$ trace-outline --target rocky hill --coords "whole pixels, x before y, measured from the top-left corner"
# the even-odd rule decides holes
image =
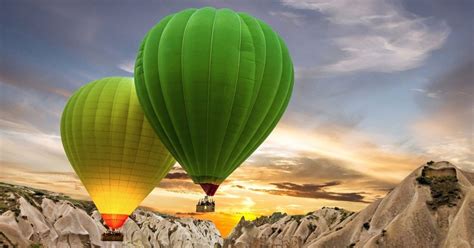
[[[337,208],[325,208],[308,214],[304,216],[289,216],[279,213],[252,221],[241,220],[224,243],[224,247],[378,247],[474,247],[474,200],[473,173],[462,171],[448,162],[429,162],[413,172],[383,198],[373,203],[358,213],[353,213]]]
[[[325,233],[335,228],[339,224],[355,213],[338,208],[325,208],[303,215],[294,215],[292,216],[280,213],[275,213],[271,216],[258,218],[253,221],[246,221],[243,217],[224,242],[224,247],[300,247],[308,241],[316,239]]]
[[[212,222],[187,218],[178,218],[143,209],[139,209],[134,212],[121,230],[124,234],[124,242],[101,242],[101,234],[106,230],[96,209],[92,202],[75,200],[60,194],[26,187],[0,183],[0,247],[144,247],[210,247],[221,246],[223,241],[218,230]]]
[[[241,220],[224,242],[220,234],[212,222],[164,215],[144,209],[137,209],[121,230],[125,236],[124,243],[100,242],[100,235],[106,230],[92,202],[75,200],[61,194],[19,186],[0,183],[0,247],[40,247],[128,247],[221,247],[293,247],[459,247],[474,247],[474,173],[464,172],[448,162],[429,163],[414,171],[382,199],[378,200],[356,214],[339,208],[325,208],[302,215],[289,215],[278,213],[251,221]]]

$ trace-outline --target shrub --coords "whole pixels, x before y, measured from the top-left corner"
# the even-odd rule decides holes
[[[365,222],[363,225],[363,226],[367,231],[370,227],[370,226],[369,222]]]
[[[442,177],[437,177],[432,179],[430,183],[430,187],[432,199],[431,201],[427,201],[427,205],[433,210],[435,210],[439,207],[445,205],[449,207],[456,206],[456,201],[461,198],[460,189],[457,178],[453,176],[446,176]]]
[[[431,179],[422,175],[422,176],[417,177],[416,179],[419,184],[426,185],[430,185],[431,183]]]

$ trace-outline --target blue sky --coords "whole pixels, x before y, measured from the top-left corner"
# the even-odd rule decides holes
[[[115,1],[3,0],[0,5],[0,23],[1,45],[0,49],[1,135],[1,164],[11,171],[0,177],[3,181],[24,182],[18,173],[44,172],[53,175],[72,172],[62,149],[59,136],[59,119],[66,100],[74,90],[90,81],[107,76],[131,76],[136,51],[143,36],[155,23],[168,14],[190,7],[213,6],[247,12],[269,23],[286,41],[293,58],[296,72],[295,89],[288,109],[276,130],[230,182],[260,182],[260,186],[278,187],[284,180],[281,173],[289,175],[293,183],[321,183],[333,180],[340,182],[339,186],[323,186],[338,192],[350,192],[353,188],[365,187],[370,189],[361,194],[367,202],[372,200],[393,185],[426,160],[448,160],[467,170],[474,170],[473,157],[473,120],[474,2],[465,0],[440,1],[436,0],[354,0],[216,1]],[[164,183],[171,191],[185,184]],[[352,175],[362,178],[357,184],[343,175]],[[273,178],[258,177],[262,172],[275,173]],[[300,168],[306,168],[312,177],[308,179]],[[252,171],[257,171],[254,177],[245,176]],[[78,180],[69,175],[68,180]],[[290,196],[298,197],[298,192]]]

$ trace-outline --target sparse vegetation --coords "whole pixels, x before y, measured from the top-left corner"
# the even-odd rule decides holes
[[[433,210],[435,210],[441,206],[446,205],[450,207],[456,206],[456,202],[460,197],[460,190],[457,178],[452,176],[448,176],[442,177],[435,178],[431,181],[430,186],[432,199],[431,201],[427,201],[427,205]]]
[[[294,215],[292,216],[293,218],[294,219],[299,222],[300,222],[300,220],[305,216],[303,215]]]
[[[427,177],[422,175],[422,176],[417,177],[416,179],[419,184],[424,185],[430,185],[431,183],[431,179]]]
[[[328,218],[328,222],[331,226],[334,222],[335,224],[336,218],[337,220],[337,215],[333,215],[335,214],[331,215],[329,219]]]
[[[60,201],[65,200],[69,202],[74,207],[80,208],[85,210],[90,215],[96,208],[92,201],[78,200],[73,199],[68,196],[59,193],[55,193],[44,190],[38,189],[32,190],[26,187],[4,183],[0,183],[0,214],[10,209],[17,217],[20,211],[17,208],[17,198],[22,197],[27,201],[41,211],[42,210],[41,205],[44,198],[46,197],[56,203]],[[11,198],[11,194],[15,195]]]
[[[316,229],[317,227],[318,226],[311,223],[310,224],[309,222],[308,227],[310,231],[310,233],[314,232]]]
[[[306,218],[309,220],[319,220],[319,217],[314,215],[308,215]]]
[[[350,216],[354,214],[354,212],[346,211],[348,210],[341,209],[342,213],[341,211],[341,221],[339,222],[342,222]]]
[[[2,201],[0,201],[0,214],[1,214],[6,211],[8,210],[8,205]]]
[[[446,205],[450,207],[456,206],[457,199],[461,199],[461,193],[457,178],[455,172],[450,175],[447,170],[444,174],[442,170],[434,170],[435,174],[434,175],[433,170],[425,166],[422,171],[421,176],[416,178],[417,182],[422,185],[429,186],[431,192],[432,200],[426,202],[430,209],[435,210],[441,206]],[[427,163],[430,164],[431,161]]]
[[[271,223],[272,224],[276,222],[287,215],[286,213],[276,212],[269,216],[263,216],[256,218],[253,222],[257,227],[267,223]]]
[[[369,222],[365,222],[363,225],[363,228],[367,230],[369,230],[370,226]]]
[[[123,241],[123,234],[119,232],[107,232],[102,234],[102,240],[105,241]]]

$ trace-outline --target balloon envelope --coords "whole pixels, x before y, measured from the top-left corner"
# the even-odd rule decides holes
[[[138,97],[151,124],[163,142],[195,183],[200,184],[208,195],[213,195],[219,185],[261,144],[274,128],[287,106],[293,87],[293,66],[288,50],[280,36],[265,23],[244,13],[237,13],[229,9],[201,8],[203,9],[187,9],[164,18],[147,33],[140,47],[135,66],[135,80]]]
[[[113,229],[120,227],[131,213],[138,205],[153,189],[168,172],[175,162],[172,156],[163,145],[146,119],[137,99],[133,78],[106,78],[94,81],[82,87],[71,96],[63,112],[61,123],[61,134],[62,142],[68,158],[78,176],[84,185],[108,226]]]

